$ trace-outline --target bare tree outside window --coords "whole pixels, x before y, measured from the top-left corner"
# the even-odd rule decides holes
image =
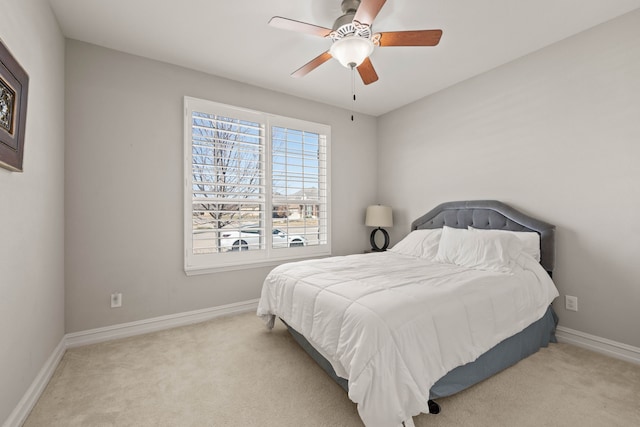
[[[264,213],[265,199],[263,186],[264,139],[262,126],[258,123],[193,111],[192,117],[192,175],[193,197],[193,243],[194,253],[211,253],[264,248]],[[243,236],[248,233],[253,233],[258,237],[253,239]]]

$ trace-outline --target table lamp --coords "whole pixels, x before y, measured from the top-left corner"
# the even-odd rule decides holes
[[[393,227],[392,208],[388,206],[378,205],[372,205],[367,208],[366,213],[365,226],[376,227],[372,232],[370,236],[370,242],[372,247],[372,251],[377,252],[385,251],[389,245],[389,234],[382,227]],[[384,244],[381,248],[377,246],[375,236],[378,231],[381,231],[384,237]]]

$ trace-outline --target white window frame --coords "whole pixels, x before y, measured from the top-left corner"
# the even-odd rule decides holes
[[[289,260],[331,255],[330,154],[331,126],[236,107],[211,101],[185,96],[184,101],[184,270],[187,275],[203,274],[222,271],[276,265]],[[272,150],[271,131],[272,126],[303,130],[323,135],[325,139],[324,159],[326,164],[325,174],[326,198],[326,244],[272,249],[272,233],[265,232],[265,249],[205,254],[193,254],[193,186],[192,163],[192,111],[212,113],[263,124],[264,140],[264,164],[263,182],[265,199],[264,222],[264,230],[272,230]]]

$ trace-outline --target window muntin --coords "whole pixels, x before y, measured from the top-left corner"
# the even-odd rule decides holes
[[[250,264],[266,264],[280,260],[330,254],[329,224],[329,180],[328,167],[330,130],[328,126],[236,108],[208,101],[185,97],[185,272],[204,272]]]

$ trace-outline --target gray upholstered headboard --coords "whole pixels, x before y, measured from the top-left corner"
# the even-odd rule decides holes
[[[465,201],[449,202],[441,204],[424,215],[412,222],[410,230],[440,228],[444,225],[455,228],[466,228],[470,226],[483,229],[498,229],[516,231],[534,231],[540,235],[541,247],[541,264],[551,275],[555,264],[555,226],[529,216],[499,201],[487,200]]]

